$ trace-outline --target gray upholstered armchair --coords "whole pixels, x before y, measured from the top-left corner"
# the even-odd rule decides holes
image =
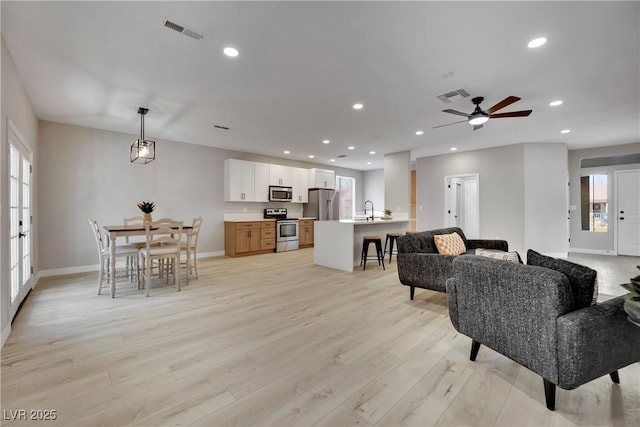
[[[455,328],[472,339],[470,360],[475,360],[481,345],[485,345],[543,377],[547,408],[554,411],[556,385],[563,389],[570,390],[608,373],[616,384],[620,381],[617,370],[640,360],[640,328],[629,322],[623,308],[623,296],[591,305],[595,271],[563,260],[557,260],[529,251],[528,258],[545,267],[526,265],[496,260],[479,256],[463,255],[453,261],[454,276],[446,281],[450,318]]]
[[[404,285],[410,287],[410,299],[414,300],[415,287],[437,291],[446,292],[445,281],[452,276],[452,262],[457,256],[439,254],[434,241],[434,235],[449,234],[455,232],[461,236],[468,253],[474,253],[479,248],[508,251],[508,243],[503,240],[491,240],[467,239],[461,229],[457,227],[452,227],[420,232],[399,237],[397,241],[398,251],[397,260],[399,280]]]

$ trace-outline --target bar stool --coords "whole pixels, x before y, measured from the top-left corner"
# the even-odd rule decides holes
[[[368,258],[368,249],[370,244],[374,242],[376,249],[376,256],[379,265],[382,265],[384,271],[385,268],[384,263],[384,254],[382,248],[381,238],[377,236],[363,236],[363,244],[360,265],[362,265],[364,271],[366,268],[366,262]]]
[[[390,256],[389,263],[391,262],[392,256],[394,253],[394,244],[395,242],[397,247],[396,239],[402,234],[398,233],[387,233],[385,241],[384,252],[384,254],[389,253]],[[388,251],[387,250],[387,244],[390,243],[390,247]],[[395,253],[397,257],[397,249]]]

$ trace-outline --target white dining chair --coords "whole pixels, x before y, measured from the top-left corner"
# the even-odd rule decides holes
[[[198,279],[197,262],[197,246],[198,238],[202,222],[203,221],[201,216],[194,218],[192,228],[190,240],[188,245],[184,240],[181,244],[181,251],[185,253],[186,256],[185,261],[189,261],[190,266],[189,270],[186,274],[192,275],[195,271],[195,278]]]
[[[121,273],[139,286],[138,265],[138,250],[135,246],[125,245],[116,247],[116,260],[111,260],[111,253],[109,244],[104,242],[109,242],[108,238],[103,237],[100,227],[95,219],[89,218],[89,222],[95,239],[98,251],[99,263],[98,295],[100,296],[103,282],[108,284],[117,278],[110,278],[110,268],[111,262],[116,262],[118,258],[125,258],[127,262],[125,270],[116,271],[116,276]],[[130,266],[129,262],[133,263]]]
[[[153,261],[158,261],[161,267],[158,272],[158,276],[165,273],[167,282],[171,273],[178,291],[180,291],[180,277],[179,273],[183,222],[166,218],[156,221],[145,223],[145,245],[140,251],[140,255],[142,263],[142,275],[146,296],[150,295],[151,278],[153,274],[151,268]]]

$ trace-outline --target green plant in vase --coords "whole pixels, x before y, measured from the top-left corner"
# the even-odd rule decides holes
[[[391,219],[391,217],[392,211],[389,209],[384,209],[384,214],[383,218],[386,219]]]
[[[145,222],[151,222],[152,220],[151,214],[154,210],[155,206],[155,202],[144,201],[137,204],[138,208],[144,213],[143,217]]]
[[[630,279],[630,283],[620,285],[624,288],[629,291],[629,294],[625,295],[624,309],[628,316],[628,320],[636,325],[640,327],[640,274]],[[640,270],[640,265],[636,267]]]

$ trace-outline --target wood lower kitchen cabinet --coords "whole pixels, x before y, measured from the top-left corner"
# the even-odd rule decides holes
[[[271,252],[276,249],[276,230],[274,221],[263,221],[261,224],[261,250],[267,250]]]
[[[301,219],[299,222],[299,248],[313,247],[314,243],[314,220]]]
[[[273,252],[275,248],[275,221],[254,221],[252,222],[225,222],[225,255],[233,257],[251,255],[263,253]]]

